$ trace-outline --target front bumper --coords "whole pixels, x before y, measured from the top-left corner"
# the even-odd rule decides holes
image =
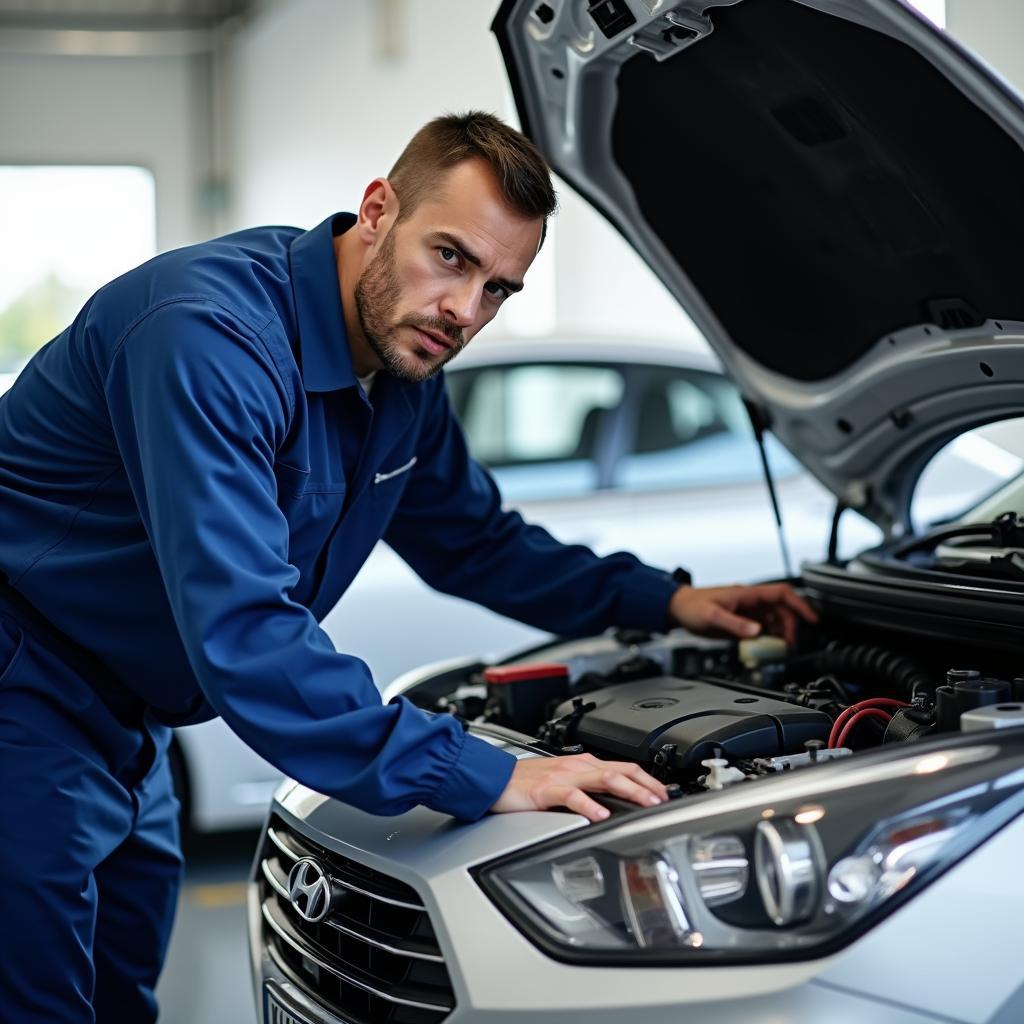
[[[390,820],[369,815],[295,785],[279,793],[271,813],[302,841],[386,875],[415,892],[428,915],[450,985],[451,1011],[426,1014],[412,1007],[382,1001],[372,1021],[518,1024],[536,1021],[599,1024],[642,1018],[646,1024],[773,1022],[819,1024],[823,1020],[848,1024],[920,1024],[925,1021],[1006,1022],[1024,1020],[1024,988],[1016,951],[1020,920],[1024,919],[1024,893],[1016,881],[1024,836],[1024,820],[1018,819],[871,932],[829,959],[761,966],[616,968],[572,966],[552,960],[530,943],[488,899],[473,879],[471,868],[509,852],[586,825],[574,814],[544,813],[492,816],[469,826],[422,808]],[[257,856],[249,896],[250,940],[257,1000],[263,1022],[264,990],[269,984],[300,1019],[315,1024],[363,1024],[363,1014],[337,1007],[334,1013],[316,1001],[314,976],[283,970],[262,908],[266,889],[261,859]],[[971,976],[984,977],[984,983],[963,984]]]

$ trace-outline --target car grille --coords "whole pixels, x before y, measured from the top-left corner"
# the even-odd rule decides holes
[[[280,971],[326,1008],[351,1024],[436,1024],[448,1015],[456,1005],[450,979],[427,912],[416,892],[405,883],[312,843],[274,816],[270,823],[261,853],[260,876],[264,944]],[[292,865],[302,857],[313,857],[331,879],[336,894],[329,915],[317,924],[305,920],[292,905],[288,893],[288,878]]]

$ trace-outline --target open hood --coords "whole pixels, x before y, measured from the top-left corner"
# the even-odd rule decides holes
[[[909,526],[909,494],[928,459],[948,440],[980,423],[1024,413],[1024,102],[1003,80],[898,0],[504,0],[494,22],[523,124],[556,171],[614,224],[684,306],[762,420],[838,498],[894,534]]]

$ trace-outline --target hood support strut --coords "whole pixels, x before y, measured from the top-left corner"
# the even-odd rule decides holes
[[[759,452],[766,484],[773,510],[784,568],[787,578],[792,579],[794,575],[791,558],[785,535],[781,511],[774,480],[770,467],[764,442],[764,432],[767,426],[760,408],[752,401],[744,397],[743,402],[752,426]]]

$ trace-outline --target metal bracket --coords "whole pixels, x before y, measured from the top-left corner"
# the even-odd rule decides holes
[[[627,40],[629,44],[653,55],[658,62],[663,61],[709,35],[713,30],[713,24],[707,15],[688,12],[677,9],[666,13],[663,17],[646,25],[641,31],[631,34]]]

